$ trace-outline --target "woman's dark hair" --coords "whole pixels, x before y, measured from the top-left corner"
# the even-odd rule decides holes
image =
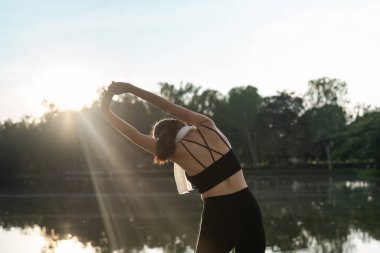
[[[155,139],[157,139],[156,154],[154,158],[154,164],[158,165],[162,165],[166,163],[169,157],[174,153],[175,149],[175,138],[180,128],[185,127],[185,123],[179,120],[174,119],[170,118],[166,118],[159,121],[153,126],[152,134]]]

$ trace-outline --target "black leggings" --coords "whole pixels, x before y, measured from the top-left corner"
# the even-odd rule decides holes
[[[244,189],[232,194],[225,195],[206,198],[204,202],[202,216],[199,231],[196,253],[229,253],[234,247],[236,253],[261,253],[265,252],[265,237],[261,213],[260,209],[254,197],[248,187]]]

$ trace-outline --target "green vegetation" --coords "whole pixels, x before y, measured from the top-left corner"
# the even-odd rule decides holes
[[[367,110],[360,115],[350,115],[346,107],[347,84],[336,79],[323,78],[310,81],[308,90],[304,97],[300,97],[291,92],[283,91],[273,96],[261,97],[254,86],[238,87],[232,88],[226,96],[215,90],[206,90],[189,83],[176,86],[166,83],[160,83],[160,94],[171,101],[212,117],[230,140],[245,170],[274,168],[279,169],[318,167],[331,169],[345,167],[351,167],[369,169],[380,168],[380,113],[379,109]],[[39,119],[24,118],[21,122],[4,121],[0,124],[0,187],[4,193],[5,189],[54,188],[60,189],[61,180],[71,173],[76,175],[89,173],[89,169],[109,174],[109,165],[114,163],[112,173],[120,171],[124,173],[146,173],[157,170],[153,167],[150,156],[122,138],[105,122],[99,111],[100,98],[89,108],[85,108],[78,112],[60,111],[52,105],[48,104],[49,112]],[[113,110],[120,116],[133,124],[144,133],[149,133],[153,122],[165,116],[158,109],[135,97],[128,94],[120,97],[112,104]],[[92,188],[82,182],[71,186],[73,191]]]

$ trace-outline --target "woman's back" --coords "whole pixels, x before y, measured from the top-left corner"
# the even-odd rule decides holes
[[[185,136],[181,142],[177,144],[173,159],[177,163],[185,170],[189,177],[197,177],[200,173],[205,174],[204,172],[214,166],[215,161],[217,161],[218,167],[215,172],[219,174],[213,176],[219,176],[229,170],[234,169],[233,174],[226,177],[225,179],[201,194],[203,199],[211,196],[224,195],[236,192],[247,187],[240,165],[231,164],[224,160],[225,156],[234,156],[234,154],[230,154],[231,150],[231,146],[227,139],[217,128],[212,121],[197,126],[197,129],[192,130]],[[238,168],[231,168],[227,166],[239,166]]]

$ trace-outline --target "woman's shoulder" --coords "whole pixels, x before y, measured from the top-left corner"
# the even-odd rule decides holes
[[[215,123],[212,119],[211,119],[204,121],[196,125],[197,128],[200,127],[204,126],[205,127],[216,129],[217,129],[217,127]]]

